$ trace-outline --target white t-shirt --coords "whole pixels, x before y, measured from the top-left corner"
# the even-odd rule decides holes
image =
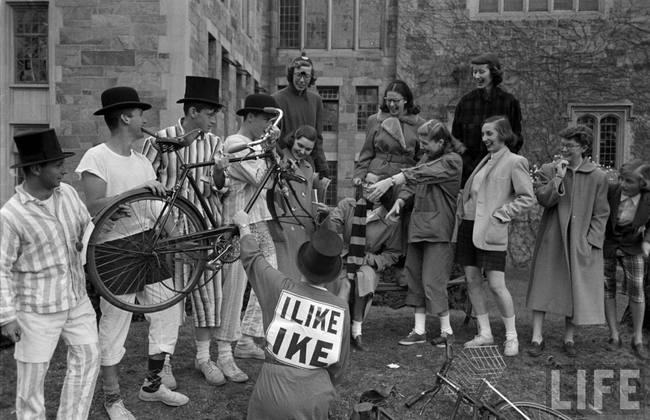
[[[148,181],[155,180],[156,176],[151,162],[141,153],[131,150],[130,156],[124,156],[114,152],[106,144],[102,143],[90,149],[85,153],[75,171],[80,175],[85,172],[91,173],[106,182],[106,197],[112,197],[135,188]],[[98,242],[103,242],[117,239],[132,235],[149,229],[154,225],[157,214],[162,206],[162,202],[141,202],[139,207],[132,205],[131,209],[132,216],[119,219],[110,231],[103,232]]]

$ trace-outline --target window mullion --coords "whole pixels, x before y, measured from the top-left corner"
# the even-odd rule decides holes
[[[332,18],[333,14],[332,12],[333,8],[332,3],[333,0],[328,0],[328,9],[327,30],[327,50],[331,50],[332,48]]]
[[[306,41],[306,0],[301,0],[300,15],[300,50],[304,50],[305,49]]]

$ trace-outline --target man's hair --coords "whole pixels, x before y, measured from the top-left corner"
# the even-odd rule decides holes
[[[634,159],[627,162],[622,165],[619,171],[620,176],[630,176],[636,178],[640,181],[641,187],[642,190],[647,191],[650,189],[650,165],[646,163],[640,159]]]
[[[218,111],[223,107],[210,103],[197,101],[195,102],[184,102],[183,107],[184,114],[187,115],[191,107],[195,108],[197,112],[201,112],[205,109]]]
[[[139,108],[121,108],[111,111],[107,112],[104,116],[105,123],[111,132],[118,130],[121,116],[125,114],[129,116],[132,116],[134,110]]]

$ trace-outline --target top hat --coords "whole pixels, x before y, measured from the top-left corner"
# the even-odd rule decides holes
[[[138,108],[144,110],[151,109],[151,104],[141,102],[136,90],[130,87],[113,87],[104,91],[101,95],[102,108],[94,113],[94,115],[104,115],[111,111],[126,108]]]
[[[214,105],[219,108],[223,107],[223,104],[219,103],[219,80],[214,78],[195,76],[186,76],[185,87],[185,93],[183,98],[177,101],[177,103],[194,102],[199,102]]]
[[[246,113],[251,111],[256,112],[266,112],[265,108],[271,107],[272,108],[278,108],[279,106],[276,101],[273,97],[267,94],[258,93],[254,94],[248,95],[245,99],[244,107],[236,111],[236,115],[242,116]]]
[[[343,242],[337,234],[330,230],[322,228],[313,233],[310,240],[301,245],[298,251],[297,258],[297,267],[299,270],[310,283],[315,284],[327,283],[335,279],[341,271],[342,261],[340,255],[343,248]]]
[[[55,161],[75,155],[71,152],[63,152],[58,140],[54,129],[48,129],[46,130],[29,132],[13,136],[18,150],[20,163],[12,165],[11,168],[19,168],[47,162]]]

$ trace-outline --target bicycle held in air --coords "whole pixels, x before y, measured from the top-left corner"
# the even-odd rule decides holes
[[[409,408],[413,406],[425,396],[429,396],[428,400],[420,407],[419,414],[423,414],[426,408],[441,391],[455,398],[454,408],[449,418],[453,420],[460,417],[467,418],[467,413],[460,413],[465,409],[470,411],[470,415],[473,419],[516,420],[538,420],[549,419],[571,420],[571,418],[558,411],[539,403],[520,401],[515,403],[500,391],[494,385],[506,369],[506,364],[497,346],[489,346],[466,348],[458,355],[454,355],[451,343],[445,342],[445,361],[440,369],[436,372],[433,386],[412,396],[405,402],[405,406]],[[485,395],[489,388],[498,398],[498,403],[491,403]]]
[[[195,130],[179,137],[164,138],[144,129],[145,133],[156,138],[156,146],[161,153],[174,152],[178,160],[181,175],[165,196],[158,196],[143,188],[130,191],[118,196],[98,213],[94,219],[95,226],[89,238],[87,256],[87,268],[90,280],[99,294],[112,304],[127,311],[144,313],[159,311],[176,304],[195,288],[201,286],[202,282],[211,281],[223,264],[234,262],[239,258],[238,228],[234,225],[219,226],[209,204],[200,192],[198,181],[192,173],[195,169],[214,165],[214,150],[210,160],[191,164],[185,163],[179,151],[201,132]],[[275,114],[261,138],[228,153],[234,154],[247,150],[247,155],[227,159],[232,163],[255,159],[266,159],[267,171],[244,210],[248,212],[263,190],[273,191],[278,184],[284,192],[296,194],[290,181],[306,182],[304,178],[294,174],[291,166],[282,163],[275,150],[275,139],[272,134],[283,117],[283,111],[277,108],[265,108],[266,112]],[[186,180],[198,199],[200,209],[182,195]],[[137,295],[146,289],[150,291],[144,296]],[[303,223],[298,216],[293,215],[298,223]]]

